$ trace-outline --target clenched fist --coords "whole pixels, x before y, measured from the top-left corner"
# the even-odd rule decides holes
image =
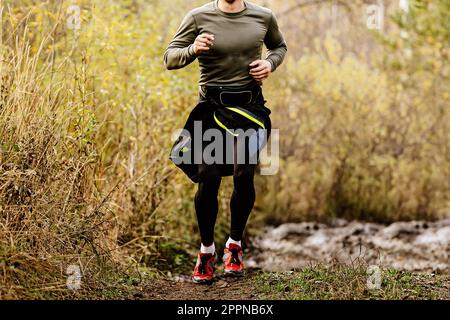
[[[272,71],[272,64],[267,60],[254,60],[250,65],[250,74],[255,80],[260,82],[268,78],[270,74]]]
[[[202,34],[201,34],[195,39],[193,49],[195,54],[198,55],[205,52],[209,51],[210,49],[213,45],[214,39],[214,35],[205,33],[204,33]]]

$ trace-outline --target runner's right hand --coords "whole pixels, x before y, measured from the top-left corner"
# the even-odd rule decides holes
[[[213,44],[214,40],[214,35],[205,33],[203,33],[196,38],[194,42],[194,53],[197,55],[209,51]]]

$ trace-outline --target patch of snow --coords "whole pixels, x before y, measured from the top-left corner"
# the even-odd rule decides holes
[[[423,271],[438,270],[445,272],[450,272],[449,256],[450,252],[450,217],[436,222],[413,221],[409,222],[397,222],[387,226],[374,223],[350,222],[343,220],[336,220],[330,226],[314,223],[290,223],[281,225],[275,228],[268,228],[266,233],[254,240],[254,246],[262,250],[256,250],[249,255],[250,266],[257,267],[272,271],[281,271],[306,266],[316,262],[329,263],[336,261],[349,264],[359,261],[382,266],[405,270]]]
[[[445,227],[437,230],[438,231],[432,230],[428,230],[416,238],[415,243],[420,244],[431,244],[446,245],[450,245],[450,225],[449,227]]]

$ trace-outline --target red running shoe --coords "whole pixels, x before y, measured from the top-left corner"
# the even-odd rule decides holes
[[[216,254],[207,254],[199,253],[196,265],[193,272],[192,277],[193,282],[198,284],[205,283],[210,283],[212,282],[215,270]]]
[[[224,254],[223,258],[224,264],[224,272],[231,275],[242,276],[244,273],[243,252],[242,248],[238,245],[231,243],[228,248],[224,248]]]

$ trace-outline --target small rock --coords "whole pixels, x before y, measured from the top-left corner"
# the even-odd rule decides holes
[[[177,282],[188,282],[190,281],[190,277],[189,276],[181,275],[177,275],[172,278],[172,281]]]
[[[228,282],[224,281],[225,280],[221,280],[217,282],[217,287],[222,288],[224,288],[228,286]]]

